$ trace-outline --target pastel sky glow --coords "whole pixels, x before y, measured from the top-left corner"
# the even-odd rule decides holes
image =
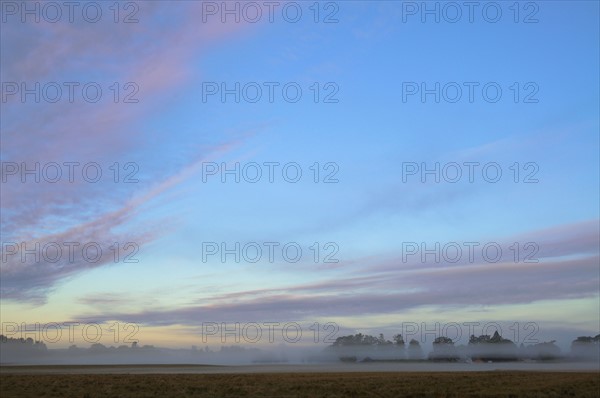
[[[407,14],[405,2],[381,1],[319,2],[319,23],[314,22],[314,2],[298,2],[304,14],[297,23],[289,23],[276,11],[273,23],[264,17],[255,23],[206,14],[206,1],[139,1],[138,23],[114,23],[107,5],[101,22],[22,22],[18,16],[8,15],[1,25],[0,76],[3,85],[1,109],[1,318],[3,323],[96,322],[107,327],[115,322],[139,324],[139,342],[170,347],[201,345],[202,323],[335,322],[343,333],[396,334],[404,322],[462,322],[537,323],[539,341],[556,339],[565,347],[576,336],[597,334],[600,330],[599,97],[599,3],[590,1],[538,2],[537,23],[522,23],[529,10],[522,9],[516,24],[506,2],[500,22],[490,24],[476,12],[474,22],[449,23]],[[96,82],[103,88],[102,99],[90,104],[80,97],[54,102],[7,94],[7,83]],[[8,169],[9,164],[99,163],[104,176],[93,184],[76,175],[72,183],[65,176],[57,183],[25,181]],[[55,263],[9,253],[14,242],[34,246],[36,242],[97,242],[105,250],[98,262],[90,263],[76,250],[72,261],[65,255]],[[406,174],[407,164],[440,168],[449,163],[479,162],[471,183],[466,166],[458,183]],[[428,89],[454,81],[464,89],[459,102],[435,101],[434,94],[406,96],[407,82],[426,83]],[[264,252],[257,262],[206,254],[210,241],[232,247],[255,242]],[[207,95],[207,87],[234,88],[237,81],[242,86],[255,81],[264,91],[256,104],[230,95]],[[236,183],[234,175],[211,174],[212,166],[243,167],[253,162],[262,165],[260,181],[252,184],[253,168]],[[482,87],[491,81],[502,88],[502,96],[495,104],[482,98]],[[299,262],[286,261],[281,247],[293,241],[303,249]],[[480,170],[488,163],[498,164],[503,172],[498,182],[487,182]],[[291,82],[302,88],[302,97],[294,103],[285,100],[281,87]],[[299,183],[288,182],[281,169],[294,161],[303,172]],[[449,246],[448,256],[409,254],[406,250],[436,247]],[[502,257],[492,262],[482,248],[491,241],[502,249]],[[124,103],[126,82],[135,82],[137,103]],[[128,241],[139,247],[134,263],[123,262]],[[278,162],[273,182],[269,182],[267,162]],[[110,86],[120,83],[120,101],[115,104]],[[464,250],[458,262],[447,261],[457,246]],[[268,257],[265,242],[276,242],[273,262]],[[464,82],[477,82],[471,103]],[[109,248],[116,241],[121,249],[119,262]],[[276,83],[272,103],[264,82]],[[121,172],[117,183],[110,167],[117,161]],[[122,182],[135,168],[136,183]],[[334,10],[337,23],[321,22]],[[471,259],[465,242],[475,244]],[[315,241],[320,255],[315,262]]]

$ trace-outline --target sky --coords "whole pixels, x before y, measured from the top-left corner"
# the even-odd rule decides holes
[[[515,343],[558,340],[564,350],[575,337],[600,333],[599,198],[599,3],[594,1],[474,2],[473,8],[451,2],[355,1],[244,2],[146,1],[113,3],[76,2],[74,7],[3,1],[0,45],[2,183],[0,193],[2,258],[0,280],[2,333],[18,338],[24,333],[49,341],[46,331],[76,324],[74,339],[62,334],[51,347],[89,346],[88,325],[100,325],[102,344],[137,342],[167,347],[216,346],[235,343],[236,335],[245,344],[323,344],[347,333],[385,334],[386,338],[400,332],[428,344],[458,323],[463,343],[469,334],[492,334],[496,324]],[[248,325],[260,325],[264,337],[255,342],[248,338]],[[277,322],[274,343],[267,340],[268,322]],[[298,341],[286,334],[289,325],[303,333]]]

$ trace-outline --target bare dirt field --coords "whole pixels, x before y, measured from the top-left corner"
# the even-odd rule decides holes
[[[0,378],[0,397],[9,397],[224,397],[431,397],[600,397],[600,374],[596,372],[506,371],[502,370],[473,372],[456,371],[450,372],[394,372],[390,371],[320,372],[280,372],[276,373],[228,371],[230,367],[212,366],[165,366],[77,367],[46,366],[42,367],[2,367]]]

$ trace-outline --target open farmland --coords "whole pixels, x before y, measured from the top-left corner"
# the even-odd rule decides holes
[[[342,397],[354,396],[379,397],[598,397],[600,392],[600,378],[598,372],[527,372],[505,371],[461,372],[353,372],[331,373],[178,373],[122,373],[128,368],[114,368],[112,374],[96,373],[76,374],[69,371],[58,373],[19,373],[3,370],[0,381],[0,396],[5,397],[215,397]]]

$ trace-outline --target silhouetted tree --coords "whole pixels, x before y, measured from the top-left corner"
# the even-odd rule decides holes
[[[469,340],[467,356],[468,354],[473,360],[494,361],[502,361],[517,360],[519,357],[519,351],[514,343],[510,340],[504,338],[496,331],[492,337],[488,335],[482,335],[478,337],[471,335]]]
[[[527,347],[526,352],[528,357],[532,359],[546,360],[550,360],[559,358],[561,352],[559,347],[555,345],[555,340],[551,340],[553,341],[539,343]]]
[[[429,359],[435,360],[454,361],[458,360],[460,356],[454,346],[453,340],[445,336],[441,336],[436,338],[433,342],[433,351],[429,355]]]
[[[43,351],[48,350],[44,342],[40,341],[35,341],[29,337],[27,339],[19,338],[14,338],[8,337],[4,335],[0,335],[0,342],[3,346],[4,349],[13,349],[30,350],[28,351],[35,350]]]
[[[370,335],[365,335],[358,333],[359,334],[338,337],[332,346],[362,346],[375,345],[380,344],[381,340],[386,341],[383,339],[383,335],[380,336],[382,340]]]
[[[390,341],[385,339],[383,334],[380,334],[378,340],[377,344],[381,346],[393,345],[391,344],[394,344]]]
[[[577,359],[584,360],[590,360],[597,361],[600,357],[600,333],[594,337],[588,336],[581,336],[572,341],[571,346],[571,356]]]
[[[409,343],[408,350],[408,358],[411,359],[423,359],[423,352],[418,341],[414,339],[411,339]]]
[[[395,347],[392,341],[386,340],[383,334],[379,334],[379,337],[357,333],[359,334],[338,337],[332,345],[327,347],[337,355],[340,360],[347,362],[355,362],[362,358],[362,361],[368,361],[374,358],[379,358],[394,359],[403,358],[403,354],[399,355],[395,351]]]
[[[396,334],[398,335],[394,335],[393,338],[394,344],[398,345],[396,346],[400,346],[403,348],[405,344],[405,342],[403,338],[402,334]]]

